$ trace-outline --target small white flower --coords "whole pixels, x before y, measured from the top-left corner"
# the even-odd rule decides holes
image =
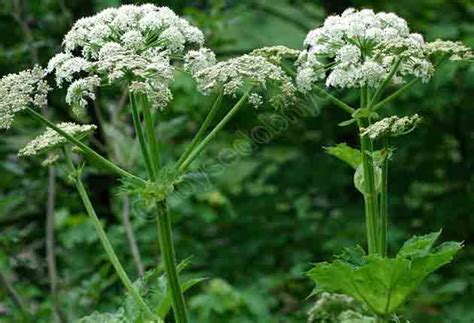
[[[198,50],[192,50],[187,53],[184,58],[184,70],[188,72],[193,75],[197,72],[205,68],[207,68],[215,64],[216,64],[216,58],[214,52],[207,48],[202,48]]]
[[[145,44],[145,40],[143,36],[139,31],[135,30],[132,30],[125,33],[121,36],[121,41],[126,49],[138,50],[142,48]]]
[[[95,92],[96,88],[100,85],[100,78],[96,76],[92,76],[80,79],[73,82],[69,87],[67,91],[66,98],[66,102],[77,109],[82,109],[86,107],[89,99],[91,100],[95,100]]]
[[[186,39],[182,32],[177,28],[173,27],[169,27],[162,32],[159,37],[159,44],[165,48],[170,50],[171,53],[179,53],[183,51],[186,41]]]
[[[263,104],[263,97],[260,95],[256,93],[251,93],[248,98],[248,102],[256,108],[257,108]]]
[[[361,52],[360,50],[357,46],[350,44],[349,45],[345,45],[342,47],[337,51],[335,59],[338,63],[342,64],[346,64],[350,65],[358,63],[361,58]]]
[[[24,71],[14,74],[8,74],[0,79],[0,129],[6,129],[10,128],[16,114],[28,107],[37,107],[41,108],[47,105],[47,96],[50,88],[44,78],[46,71],[37,65],[33,69]]]
[[[55,75],[55,79],[58,86],[61,87],[64,81],[69,82],[73,80],[74,75],[83,71],[86,71],[92,67],[92,63],[88,61],[81,57],[75,57],[68,53],[59,53],[49,60],[47,68],[48,74],[54,71]]]
[[[66,139],[55,131],[55,130],[48,128],[43,134],[35,138],[31,141],[23,148],[18,152],[18,156],[31,156],[41,154],[48,151],[52,149],[58,148],[68,143],[67,139]],[[72,136],[79,140],[83,139],[94,132],[98,128],[94,125],[79,125],[74,123],[66,122],[57,124],[57,127]]]

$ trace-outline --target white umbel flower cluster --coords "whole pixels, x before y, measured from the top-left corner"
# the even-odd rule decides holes
[[[253,55],[243,55],[199,70],[193,75],[197,82],[199,91],[207,95],[216,90],[222,89],[225,95],[235,97],[243,94],[250,90],[249,95],[249,102],[256,107],[263,103],[264,97],[275,107],[281,107],[292,103],[295,98],[296,89],[291,80],[278,65],[274,64],[264,57]]]
[[[77,108],[82,108],[86,106],[88,101],[96,99],[94,93],[97,87],[108,84],[119,84],[128,85],[132,91],[139,92],[148,96],[152,105],[156,108],[164,108],[172,98],[169,87],[174,77],[173,59],[185,56],[188,51],[194,48],[200,48],[204,42],[204,36],[200,30],[178,16],[169,8],[149,4],[140,6],[134,5],[124,5],[120,7],[107,9],[93,16],[79,19],[66,35],[64,41],[65,52],[58,54],[49,61],[48,72],[54,72],[59,87],[65,82],[71,83],[68,90],[67,102]]]
[[[64,38],[64,45],[67,52],[81,51],[82,56],[87,59],[97,59],[100,49],[109,42],[115,42],[120,44],[124,47],[136,51],[143,51],[148,48],[156,48],[174,54],[182,54],[186,45],[196,45],[201,46],[204,42],[204,36],[199,29],[189,24],[189,22],[175,14],[172,10],[166,7],[160,7],[150,4],[144,5],[126,5],[116,8],[108,8],[93,16],[78,20]]]
[[[446,41],[438,39],[434,41],[426,44],[426,52],[430,55],[444,55],[448,56],[450,60],[457,61],[474,61],[474,54],[471,48],[466,47],[464,44],[458,41],[457,42],[451,41]]]
[[[374,139],[385,137],[394,137],[406,134],[414,130],[422,120],[418,114],[413,114],[415,115],[402,117],[393,116],[383,119],[369,126],[361,132],[361,136],[369,136],[369,138]]]
[[[23,148],[19,151],[18,156],[32,156],[41,154],[46,152],[52,149],[58,148],[68,143],[68,141],[62,136],[52,129],[48,128],[43,134],[35,138],[31,141]],[[68,134],[80,140],[84,139],[86,137],[94,132],[98,128],[94,125],[79,125],[74,123],[66,122],[57,124],[58,129],[59,128]]]
[[[47,105],[47,96],[50,88],[45,80],[43,78],[46,72],[40,67],[36,65],[33,69],[24,71],[14,74],[8,74],[0,79],[0,129],[9,129],[17,113],[29,107],[37,107],[41,108]]]
[[[342,14],[328,17],[322,26],[309,32],[304,43],[306,49],[301,54],[298,60],[297,84],[300,91],[307,91],[311,89],[313,84],[318,81],[324,81],[328,87],[351,88],[366,86],[375,87],[385,79],[396,62],[401,59],[398,69],[392,80],[395,84],[403,82],[409,77],[416,77],[428,82],[434,71],[434,67],[426,54],[424,38],[419,34],[411,33],[405,20],[392,13],[375,13],[371,10],[365,9],[359,11],[352,8],[345,10]]]

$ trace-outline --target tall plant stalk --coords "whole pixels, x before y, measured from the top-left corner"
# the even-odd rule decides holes
[[[187,323],[188,321],[186,306],[178,274],[174,246],[173,242],[171,221],[168,212],[166,200],[157,203],[157,214],[156,218],[158,230],[159,245],[164,265],[174,313],[175,319],[177,323]],[[148,176],[150,180],[156,182],[160,166],[159,154],[159,149],[155,133],[154,121],[152,117],[150,106],[146,97],[134,95],[131,95],[131,102],[135,128],[143,157],[148,156],[150,164],[146,165]],[[145,132],[143,131],[142,124],[139,113],[139,106],[142,110],[145,127]]]
[[[372,154],[373,152],[372,143],[370,139],[367,135],[362,135],[362,130],[370,124],[368,118],[360,118],[358,121],[360,137],[360,148],[362,155],[362,161],[364,184],[364,194],[365,213],[367,236],[368,250],[369,254],[377,253],[379,251],[378,236],[378,205],[375,179],[376,181],[375,174],[374,163]],[[366,109],[368,103],[367,96],[367,90],[365,87],[361,89],[360,98],[360,105],[361,109]]]
[[[82,181],[80,171],[74,166],[71,154],[70,149],[64,147],[63,151],[66,159],[67,166],[72,175],[78,192],[88,215],[89,215],[93,222],[94,227],[98,235],[100,241],[105,251],[117,274],[130,295],[150,319],[158,320],[157,316],[154,314],[133,286],[131,281],[126,273],[117,256],[104,230],[100,221],[90,200],[86,189]]]

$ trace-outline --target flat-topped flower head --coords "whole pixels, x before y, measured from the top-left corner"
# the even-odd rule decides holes
[[[204,36],[200,30],[192,25],[186,20],[178,16],[170,9],[166,7],[160,7],[150,4],[144,5],[124,5],[117,8],[106,9],[93,16],[78,20],[64,38],[64,45],[67,52],[80,52],[85,59],[93,59],[98,57],[100,49],[109,42],[115,42],[138,53],[150,48],[158,48],[171,54],[184,54],[185,47],[192,46],[201,46],[204,42]]]
[[[148,5],[124,5],[120,7],[107,9],[93,16],[79,19],[66,35],[64,41],[65,51],[52,58],[48,65],[48,72],[55,72],[56,82],[60,87],[65,82],[72,83],[68,91],[68,102],[76,107],[84,107],[91,100],[95,99],[94,91],[97,87],[107,84],[118,84],[127,86],[133,91],[140,91],[148,96],[152,105],[156,108],[164,108],[172,98],[169,86],[174,77],[173,60],[183,58],[189,51],[200,48],[204,42],[204,36],[200,30],[178,16],[170,8]],[[78,92],[81,88],[85,90],[82,95]]]
[[[23,148],[19,151],[18,156],[32,156],[41,154],[60,147],[68,143],[67,139],[62,136],[52,129],[48,128],[43,134],[35,138],[31,141]],[[73,123],[69,122],[57,123],[57,127],[72,136],[79,140],[81,140],[85,138],[94,132],[98,128],[94,125],[80,125]]]
[[[372,139],[375,139],[385,137],[394,137],[403,135],[408,133],[414,130],[422,120],[418,114],[413,114],[415,115],[402,117],[393,116],[383,119],[371,125],[362,131],[361,136],[368,136]]]
[[[8,74],[0,79],[0,129],[6,129],[10,128],[16,114],[28,107],[36,107],[41,108],[47,106],[47,96],[50,88],[44,78],[45,72],[40,66],[36,66],[32,69],[23,71],[15,74]]]
[[[255,55],[244,55],[239,57],[233,58],[199,70],[193,75],[197,82],[198,88],[202,93],[207,94],[217,90],[222,89],[224,94],[234,97],[241,95],[249,91],[249,102],[255,106],[260,105],[266,98],[274,107],[280,107],[285,106],[293,102],[295,98],[296,89],[291,80],[278,65],[274,64],[264,57]]]
[[[411,77],[420,78],[423,82],[427,82],[435,71],[427,48],[440,48],[440,46],[426,45],[422,35],[415,33],[411,33],[405,20],[392,13],[380,12],[376,13],[368,9],[359,10],[348,9],[340,15],[331,16],[326,19],[322,26],[309,32],[304,42],[305,49],[301,54],[297,63],[298,68],[297,81],[298,86],[301,91],[309,91],[315,82],[324,81],[328,87],[353,88],[366,86],[371,87],[376,87],[384,81],[394,66],[399,62],[398,67],[392,79],[392,83],[402,83]]]

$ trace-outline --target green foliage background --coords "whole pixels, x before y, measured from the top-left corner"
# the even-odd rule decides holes
[[[362,200],[352,185],[352,171],[325,153],[323,147],[341,142],[358,143],[353,128],[336,126],[345,116],[322,101],[317,102],[322,114],[298,119],[286,131],[277,132],[245,156],[215,160],[221,151],[262,125],[261,118],[268,110],[244,109],[200,160],[215,166],[212,181],[199,184],[188,198],[171,200],[171,207],[179,260],[194,256],[184,275],[209,277],[186,295],[195,322],[305,322],[314,299],[308,297],[314,285],[305,275],[312,262],[328,259],[343,248],[363,242],[364,232]],[[409,236],[443,229],[442,240],[464,240],[466,245],[454,263],[430,278],[403,310],[403,315],[415,322],[472,322],[474,318],[474,190],[474,111],[472,101],[474,90],[474,67],[449,64],[439,71],[431,84],[418,86],[388,108],[398,115],[418,113],[425,117],[423,125],[408,137],[397,140],[397,149],[390,177],[390,213],[391,225],[389,248],[394,253]],[[393,11],[408,20],[412,30],[423,33],[428,40],[443,38],[463,41],[474,47],[474,2],[470,0],[352,0],[307,1],[303,0],[175,0],[150,2],[169,6],[194,21],[208,36],[208,45],[222,58],[237,55],[258,47],[280,44],[299,49],[308,30],[317,26],[328,14],[338,13],[351,6]],[[14,129],[2,133],[0,139],[0,270],[37,314],[35,322],[50,322],[52,310],[45,256],[45,215],[48,179],[47,169],[40,166],[42,161],[16,158],[16,151],[30,138],[41,131],[38,124],[25,118],[16,122]],[[85,213],[63,170],[57,168],[56,229],[60,304],[72,319],[98,311],[112,310],[122,296],[123,290],[104,254]],[[0,5],[0,74],[19,71],[36,63],[44,64],[58,50],[64,34],[75,20],[106,7],[141,1],[97,0],[3,0]],[[181,74],[174,87],[175,101],[161,116],[159,132],[165,160],[175,159],[198,126],[210,104],[210,99],[196,93],[193,81]],[[98,123],[100,130],[93,143],[103,153],[116,158],[135,172],[144,172],[144,166],[137,163],[138,153],[126,135],[132,133],[127,108],[117,109],[121,93],[100,93],[100,109],[91,109],[87,122]],[[132,276],[137,277],[126,240],[121,218],[121,198],[118,181],[102,170],[90,168],[85,178],[111,239]],[[139,201],[131,200],[132,222],[145,265],[150,270],[159,258],[155,226],[141,214]],[[55,120],[71,120],[73,116],[63,100],[64,92],[52,95],[49,112]],[[18,313],[2,289],[0,295],[0,322],[16,322]]]

